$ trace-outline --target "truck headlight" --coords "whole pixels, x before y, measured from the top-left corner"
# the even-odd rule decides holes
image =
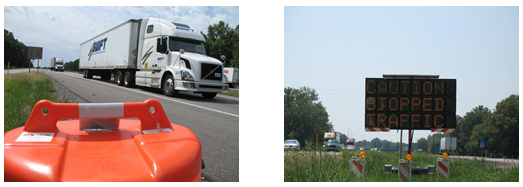
[[[181,71],[181,76],[182,80],[185,80],[194,81],[193,77],[190,72],[182,70]]]

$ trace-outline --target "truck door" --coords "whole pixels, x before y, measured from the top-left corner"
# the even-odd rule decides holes
[[[168,57],[167,52],[168,54],[168,40],[169,39],[165,38],[162,39],[158,37],[159,38],[153,39],[149,39],[144,43],[146,43],[145,48],[143,48],[144,52],[144,56],[142,59],[142,65],[143,69],[161,70],[161,69],[167,65]]]
[[[157,38],[157,56],[155,64],[153,68],[154,69],[160,70],[168,64],[168,52],[169,54],[168,41],[169,39],[166,37],[162,38],[164,39]]]

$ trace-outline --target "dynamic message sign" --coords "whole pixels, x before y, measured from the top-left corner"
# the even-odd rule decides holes
[[[366,128],[371,127],[397,129],[421,129],[444,128],[456,128],[456,79],[422,79],[409,77],[404,79],[392,78],[366,78],[365,123]]]

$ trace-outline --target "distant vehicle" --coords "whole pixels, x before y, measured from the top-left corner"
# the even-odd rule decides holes
[[[456,149],[457,137],[444,137],[439,141],[441,141],[440,148],[440,152],[438,153],[443,154],[441,153],[447,152],[456,151]]]
[[[63,72],[64,70],[63,63],[63,59],[58,57],[55,57],[51,59],[51,63],[50,68],[51,71],[59,71]]]
[[[236,86],[234,85],[239,85],[239,68],[229,67],[224,67],[224,68],[223,72],[225,77],[227,81],[226,81],[230,88],[234,88]]]
[[[340,137],[339,133],[335,132],[325,132],[324,137],[323,147],[325,148],[328,141],[331,140],[337,140],[339,143]]]
[[[325,149],[327,151],[335,151],[339,152],[341,149],[338,141],[337,140],[330,139],[327,143]]]
[[[343,144],[340,144],[341,149],[345,149],[347,147]]]
[[[347,149],[352,150],[356,149],[355,148],[355,139],[353,138],[348,138],[346,141],[347,145]]]
[[[422,149],[418,149],[417,152],[423,152],[423,150]]]
[[[300,151],[300,145],[299,141],[292,139],[290,139],[285,141],[284,146],[285,150],[289,149],[293,149],[297,151]]]
[[[363,146],[362,148],[361,146],[359,150],[364,150]]]

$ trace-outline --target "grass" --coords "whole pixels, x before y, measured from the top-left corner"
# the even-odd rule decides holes
[[[229,93],[219,93],[217,94],[224,95],[235,97],[239,97],[239,91],[234,91],[229,89],[228,92]]]
[[[18,74],[13,74],[9,76],[4,76],[4,133],[12,129],[24,126],[34,106],[39,100],[46,99],[55,102],[63,102],[57,99],[52,93],[56,91],[54,88],[53,81],[45,75],[36,73],[20,73]]]
[[[340,182],[397,182],[401,181],[397,174],[388,174],[383,172],[384,164],[391,164],[396,167],[398,166],[399,153],[369,151],[365,151],[367,155],[364,171],[364,177],[360,179],[350,175],[350,168],[349,163],[352,156],[358,156],[361,151],[351,150],[343,150],[339,156],[322,154],[318,155],[314,154],[305,154],[305,152],[293,152],[284,156],[284,182],[308,182],[312,181],[317,182],[329,182],[333,181]],[[451,159],[449,170],[450,178],[447,179],[436,177],[436,175],[412,175],[411,181],[418,182],[459,182],[466,181],[470,182],[495,181],[501,182],[508,181],[519,181],[519,167],[517,166],[506,169],[499,169],[492,166],[488,163],[480,160],[470,161]],[[427,153],[413,153],[412,158],[412,166],[426,167],[429,165],[436,165],[436,159],[442,156],[431,155]],[[407,154],[402,154],[403,159]]]

